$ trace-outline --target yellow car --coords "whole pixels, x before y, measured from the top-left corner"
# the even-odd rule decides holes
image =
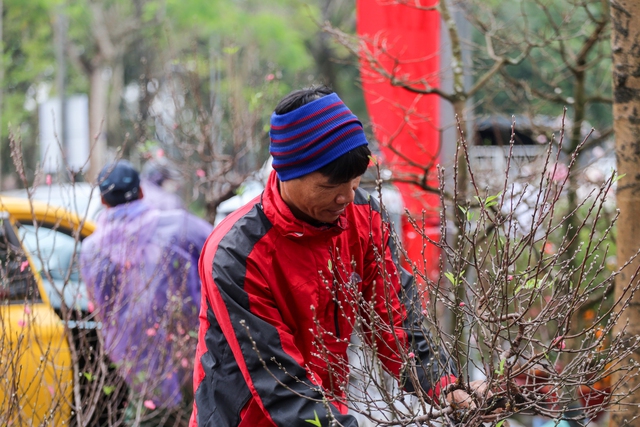
[[[96,324],[90,320],[91,305],[79,277],[77,258],[82,240],[94,231],[95,225],[64,209],[39,202],[0,196],[0,426],[65,425],[77,423],[77,417],[71,409],[83,406],[85,400],[76,386],[81,380],[85,382],[94,380],[94,374],[82,371],[87,361],[77,351],[79,331],[91,331],[95,337]]]

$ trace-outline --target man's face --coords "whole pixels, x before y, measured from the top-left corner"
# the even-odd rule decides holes
[[[316,222],[329,223],[335,222],[349,204],[353,202],[356,190],[360,183],[360,176],[344,184],[330,184],[327,177],[318,172],[314,172],[305,176],[280,183],[280,191],[282,197],[297,218],[312,223]]]

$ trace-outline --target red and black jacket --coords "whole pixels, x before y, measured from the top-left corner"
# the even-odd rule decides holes
[[[387,370],[401,379],[407,355],[411,350],[426,368],[419,370],[421,387],[428,391],[442,377],[449,373],[443,356],[434,351],[419,327],[410,328],[420,323],[414,314],[410,316],[401,301],[401,285],[389,242],[388,230],[375,201],[362,190],[358,190],[354,201],[333,226],[316,227],[295,218],[279,194],[277,176],[272,173],[264,193],[225,219],[213,232],[205,244],[199,265],[202,284],[199,339],[195,363],[194,380],[195,400],[191,426],[232,427],[259,426],[306,427],[317,418],[322,426],[328,426],[328,409],[343,426],[357,426],[355,419],[348,415],[342,392],[348,378],[347,347],[359,312],[366,338],[377,346],[378,355]],[[320,388],[332,391],[325,395],[331,403],[325,405]],[[374,311],[380,319],[374,322],[368,314]],[[411,391],[413,386],[407,382],[404,387]]]

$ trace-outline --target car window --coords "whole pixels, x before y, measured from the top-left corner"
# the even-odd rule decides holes
[[[41,300],[36,281],[26,256],[15,233],[9,221],[5,219],[0,219],[0,301],[5,301],[12,303],[37,302]]]
[[[60,310],[63,299],[67,307],[88,311],[88,299],[86,288],[80,279],[78,260],[81,246],[81,242],[62,231],[43,225],[36,226],[20,224],[18,231],[24,247],[30,254],[36,269],[41,275],[45,291],[53,308]]]

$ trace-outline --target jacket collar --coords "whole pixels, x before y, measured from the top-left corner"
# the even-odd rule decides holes
[[[109,207],[102,212],[97,221],[104,223],[125,220],[130,220],[139,216],[146,212],[151,208],[141,199],[139,199],[134,201],[118,205],[114,207]]]
[[[327,240],[338,235],[348,228],[348,221],[346,217],[351,208],[349,205],[345,211],[334,224],[317,227],[295,217],[288,206],[281,197],[279,190],[279,182],[276,172],[272,171],[270,175],[265,189],[261,201],[265,215],[279,232],[285,237],[296,240],[316,239]]]

